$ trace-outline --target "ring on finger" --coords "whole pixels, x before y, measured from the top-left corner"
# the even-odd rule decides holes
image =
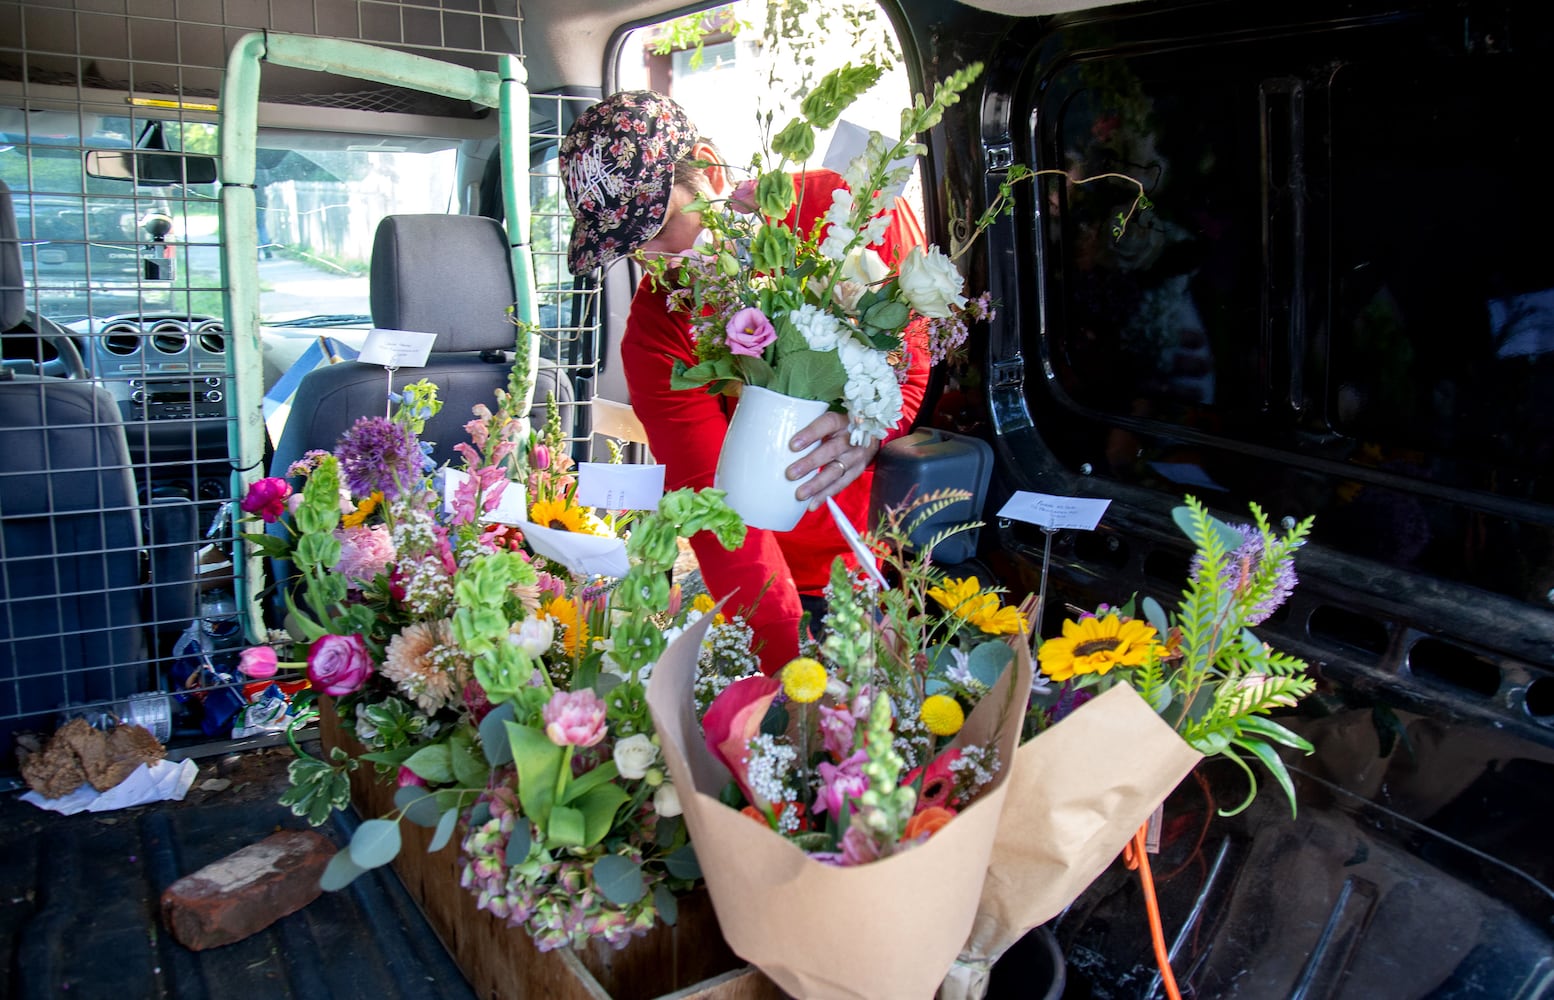
[[[837,458],[832,461],[838,466],[840,472],[845,474],[847,467],[846,463],[840,458]]]

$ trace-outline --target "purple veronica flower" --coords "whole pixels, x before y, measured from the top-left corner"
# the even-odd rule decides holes
[[[1226,557],[1231,584],[1240,596],[1251,579],[1260,569],[1264,553],[1263,539],[1260,532],[1252,525],[1234,524],[1232,528],[1242,536],[1243,543]],[[1288,599],[1297,584],[1292,555],[1287,555],[1274,570],[1274,580],[1269,592],[1249,610],[1245,622],[1249,627],[1263,623]],[[1201,569],[1201,556],[1194,555],[1190,576],[1196,581]]]
[[[365,417],[360,419],[342,436],[337,452],[342,474],[353,496],[365,497],[374,491],[380,491],[386,500],[393,500],[419,479],[422,467],[422,456],[416,436],[406,428],[383,417]]]

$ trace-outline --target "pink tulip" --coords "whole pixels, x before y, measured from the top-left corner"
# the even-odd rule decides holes
[[[274,648],[267,646],[257,646],[244,649],[239,657],[239,668],[242,673],[251,678],[258,679],[267,679],[274,676],[277,671],[278,658]]]
[[[589,747],[598,744],[606,734],[606,705],[590,688],[575,692],[557,691],[543,709],[546,736],[557,746]]]

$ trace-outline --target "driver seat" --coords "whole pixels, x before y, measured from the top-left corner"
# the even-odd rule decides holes
[[[119,408],[108,390],[93,381],[14,371],[0,366],[0,751],[21,722],[52,724],[48,714],[65,707],[118,700],[144,689],[148,674],[141,602],[142,531],[134,477]],[[0,342],[8,355],[37,357],[38,328],[28,322],[19,235],[9,187],[0,181]]]

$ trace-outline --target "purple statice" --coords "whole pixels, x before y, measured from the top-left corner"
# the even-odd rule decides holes
[[[384,417],[365,417],[359,419],[342,437],[336,452],[344,481],[354,496],[366,497],[376,490],[388,500],[395,499],[420,478],[422,467],[422,454],[416,437],[410,430]]]
[[[1232,527],[1244,540],[1225,560],[1227,576],[1237,599],[1253,596],[1253,603],[1246,611],[1245,624],[1251,627],[1263,623],[1288,599],[1298,582],[1294,569],[1293,553],[1286,553],[1271,570],[1263,565],[1265,549],[1263,536],[1256,527],[1235,523]],[[1190,576],[1196,582],[1201,570],[1202,556],[1194,555]],[[1255,586],[1260,578],[1266,578],[1266,588]],[[1258,594],[1253,590],[1266,590]]]

